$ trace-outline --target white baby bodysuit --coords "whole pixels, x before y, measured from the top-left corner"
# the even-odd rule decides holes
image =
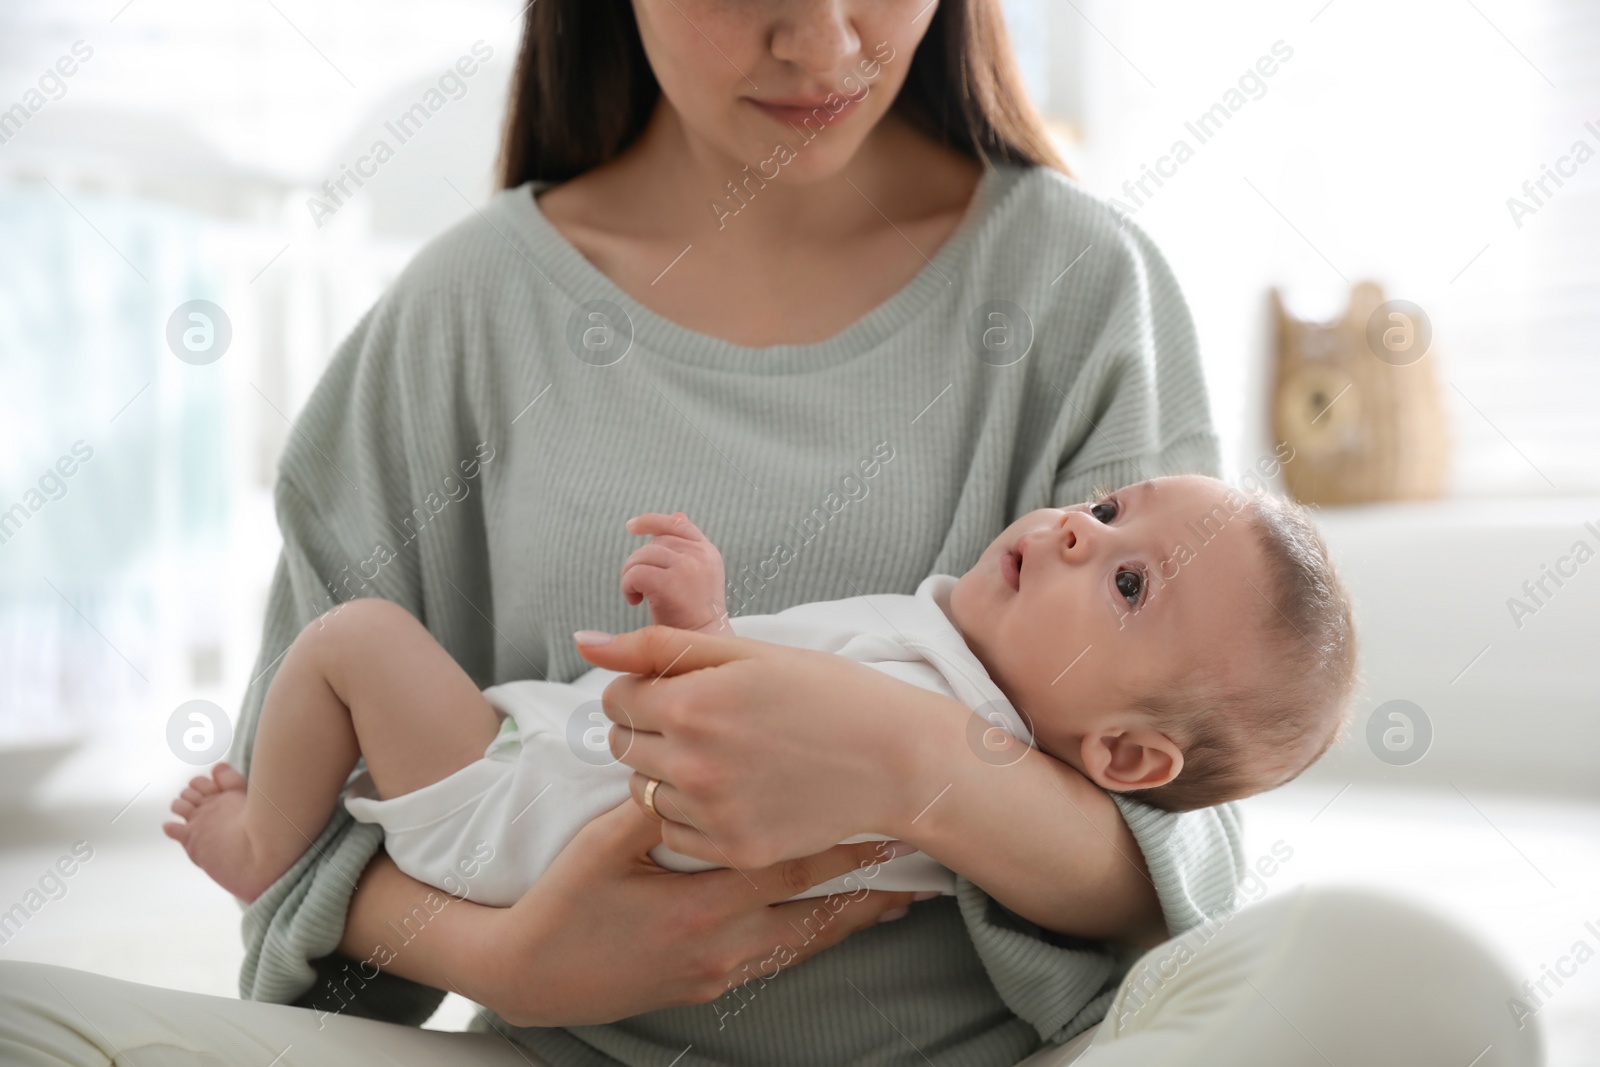
[[[345,804],[355,819],[383,826],[386,850],[402,870],[419,880],[487,905],[507,906],[519,899],[587,822],[627,799],[631,769],[614,758],[606,742],[611,722],[602,714],[600,696],[617,673],[596,667],[568,684],[520,680],[484,689],[484,697],[516,724],[502,731],[474,764],[419,790],[381,801],[364,771],[351,785]],[[949,594],[958,579],[943,574],[926,577],[913,595],[879,594],[798,605],[775,614],[730,618],[736,635],[843,655],[911,683],[961,700],[984,721],[973,730],[975,751],[986,730],[1000,728],[1032,745],[1027,726],[948,619]],[[954,892],[954,874],[920,851],[818,885],[793,899],[869,889]],[[717,867],[657,845],[650,857],[661,866],[679,872]],[[882,834],[861,834],[847,841],[884,840]]]

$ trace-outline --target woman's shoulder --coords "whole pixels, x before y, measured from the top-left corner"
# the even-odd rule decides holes
[[[469,388],[479,395],[492,392],[497,355],[508,344],[526,345],[540,329],[563,329],[565,313],[541,295],[549,288],[534,253],[515,232],[510,200],[517,190],[500,193],[425,243],[393,278],[337,348],[318,388],[335,409],[346,403],[351,391],[372,390],[374,395],[404,397],[407,405],[449,407],[457,389]]]
[[[1151,238],[1112,203],[1088,191],[1077,180],[1050,167],[1002,164],[994,206],[965,266],[975,287],[984,292],[1002,291],[1040,325],[1048,320],[1085,344],[1093,344],[1113,324],[1137,329],[1151,321],[1188,327],[1189,313],[1173,269]]]
[[[1014,254],[1030,255],[1055,263],[1064,252],[1069,254],[1056,268],[1058,272],[1082,252],[1084,256],[1072,269],[1090,273],[1124,270],[1144,259],[1160,260],[1162,255],[1146,233],[1110,201],[1087,190],[1077,179],[1050,166],[999,162],[1000,189],[993,218],[998,238],[994,246]]]
[[[478,314],[493,309],[499,297],[533,294],[550,287],[547,267],[541,263],[541,251],[525,216],[532,208],[531,191],[526,185],[497,192],[481,207],[474,205],[461,219],[426,242],[397,275],[384,296],[388,302],[413,314],[453,315],[466,309]]]

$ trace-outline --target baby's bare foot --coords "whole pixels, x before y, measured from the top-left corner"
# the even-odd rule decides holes
[[[164,823],[163,832],[183,845],[190,859],[224,889],[248,903],[254,900],[282,874],[289,864],[272,865],[258,854],[246,832],[245,817],[247,791],[245,778],[225,762],[214,767],[213,776],[197,776],[171,805],[171,810],[185,821]]]

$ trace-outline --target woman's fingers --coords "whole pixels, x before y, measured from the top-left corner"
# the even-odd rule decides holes
[[[648,857],[664,826],[627,800],[589,822],[524,899],[506,914],[560,914],[560,922],[541,923],[540,962],[566,954],[587,967],[610,1002],[596,1006],[591,993],[579,1007],[580,1021],[613,1019],[667,1005],[706,1002],[759,973],[769,976],[908,905],[911,893],[863,893],[768,906],[806,888],[798,883],[832,877],[875,858],[880,843],[844,846],[808,860],[745,874],[730,869],[691,874],[664,871]],[[596,925],[619,924],[616,938],[595,942],[591,934]],[[542,1012],[550,1012],[551,992],[536,998]],[[752,882],[768,887],[761,894],[751,889]]]
[[[787,946],[791,955],[778,954],[780,967],[799,962],[861,930],[903,916],[915,897],[911,892],[867,891],[880,863],[916,850],[902,841],[875,841],[840,845],[816,855],[785,861],[749,874],[761,888],[755,892],[772,903],[766,909],[758,945],[768,940]],[[787,898],[828,880],[853,873],[861,886],[847,893],[791,901]],[[770,978],[775,954],[770,950],[757,955],[739,971],[762,966],[761,973]]]
[[[752,895],[768,903],[780,902],[830,880],[853,874],[853,884],[864,890],[870,888],[881,864],[896,856],[918,851],[903,841],[867,841],[838,845],[819,853],[787,860],[746,872],[754,886],[750,891]]]
[[[661,825],[661,840],[673,851],[724,866],[731,866],[727,852],[708,840],[704,833],[696,827],[697,822],[681,803],[681,794],[666,781],[660,781],[651,799],[656,815]],[[636,772],[629,780],[630,795],[640,811],[649,813],[644,797],[652,777]]]
[[[663,816],[662,839],[668,848],[677,853],[720,866],[738,868],[737,860],[730,854],[730,849],[721,846],[691,822],[688,818],[670,799],[663,803],[658,788],[657,807]]]
[[[648,852],[661,842],[660,822],[647,814],[631,801],[626,801],[597,816],[587,824],[582,833],[598,839],[600,852],[611,860],[627,867],[642,860],[654,867],[653,861],[647,859]]]
[[[612,640],[603,644],[577,644],[577,649],[590,664],[644,678],[615,678],[607,688],[608,694],[622,683],[636,683],[644,687],[657,677],[677,675],[751,657],[768,644],[748,638],[714,636],[652,624],[629,632],[614,635]],[[636,686],[621,686],[628,694],[638,691]]]
[[[630,795],[640,811],[649,814],[644,797],[653,777],[659,781],[651,798],[660,830],[660,841],[676,853],[737,870],[744,885],[763,902],[772,903],[786,899],[822,883],[855,872],[861,888],[869,888],[880,864],[917,850],[901,841],[871,841],[842,844],[817,854],[781,861],[766,867],[740,868],[737,856],[747,851],[731,841],[718,841],[686,807],[682,793],[667,780],[636,770],[629,780]],[[634,767],[649,766],[655,759],[653,747],[665,744],[659,735],[632,732],[633,750],[628,753],[628,763]]]
[[[625,675],[612,680],[601,695],[604,713],[614,721],[629,720],[635,728],[660,733],[669,714],[663,714],[663,704],[670,701],[671,687],[662,679],[751,657],[766,644],[747,638],[717,636],[655,624],[617,635],[604,645],[577,644],[578,652],[590,663]]]
[[[781,967],[799,962],[840,942],[850,935],[878,924],[885,914],[908,907],[912,900],[912,893],[875,891],[851,895],[838,895],[794,901],[767,908],[763,923],[762,940],[787,946],[794,957],[778,961]],[[765,966],[764,976],[771,977],[773,949],[763,952],[759,952],[746,967]],[[735,980],[742,981],[750,976],[745,975]]]
[[[661,734],[634,728],[630,720],[614,722],[609,738],[610,750],[615,757],[637,773],[629,787],[636,791],[642,788],[644,778],[657,778],[670,781],[674,776],[667,757],[668,745]]]
[[[660,774],[654,775],[636,770],[629,780],[629,790],[633,801],[641,811],[648,814],[652,805],[660,826],[661,840],[672,851],[724,867],[738,867],[736,854],[742,851],[726,841],[719,842],[702,829],[702,820],[696,817],[685,801],[683,794]],[[653,760],[637,751],[640,747],[664,745],[661,735],[634,733],[633,737],[635,750],[627,752],[627,763],[635,767],[648,766]],[[647,807],[645,795],[653,778],[659,781],[651,798],[651,805]]]

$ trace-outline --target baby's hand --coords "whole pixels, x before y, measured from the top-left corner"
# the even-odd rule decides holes
[[[725,571],[720,552],[682,512],[673,514],[645,513],[628,520],[627,529],[632,533],[652,536],[652,540],[632,553],[622,565],[621,590],[629,604],[637,605],[643,598],[650,602],[652,623],[710,633],[732,633],[726,622]]]

